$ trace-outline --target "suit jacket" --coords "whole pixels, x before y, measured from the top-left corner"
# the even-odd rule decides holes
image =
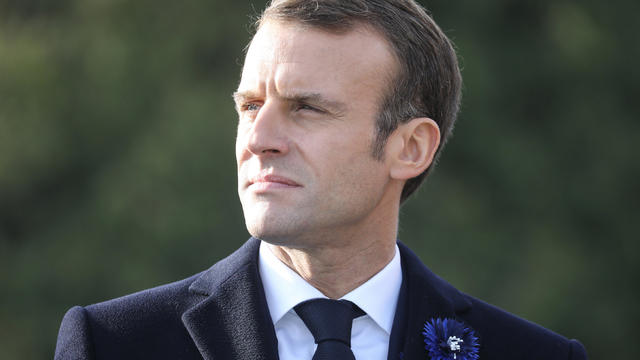
[[[196,359],[219,360],[239,359],[256,360],[278,359],[276,335],[268,309],[258,270],[258,250],[260,241],[252,238],[233,254],[217,263],[207,270],[184,280],[108,301],[84,307],[74,306],[65,315],[60,328],[54,359]],[[389,360],[428,359],[422,333],[425,321],[435,318],[455,318],[473,328],[480,344],[479,359],[586,359],[585,349],[578,341],[568,339],[460,292],[427,269],[407,247],[399,243],[403,272],[403,279],[389,347]]]

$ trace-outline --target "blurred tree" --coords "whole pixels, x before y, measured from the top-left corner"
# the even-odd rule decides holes
[[[204,269],[239,246],[247,236],[235,190],[234,136],[236,119],[230,96],[238,80],[245,46],[251,36],[251,17],[264,7],[264,2],[112,0],[0,0],[0,285],[0,346],[3,359],[51,359],[60,318],[71,305],[93,303],[178,279]],[[427,264],[463,290],[585,343],[592,358],[633,357],[627,338],[636,335],[639,262],[636,225],[639,219],[640,169],[634,150],[640,133],[637,72],[632,71],[639,59],[637,2],[630,0],[607,3],[592,1],[433,1],[424,3],[459,48],[465,82],[464,103],[456,133],[435,172],[418,195],[403,207],[400,238],[418,251]]]

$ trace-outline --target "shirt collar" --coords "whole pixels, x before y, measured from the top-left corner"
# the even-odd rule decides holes
[[[314,298],[327,298],[321,292],[308,283],[294,271],[284,264],[271,252],[266,243],[262,242],[259,251],[259,269],[271,317],[274,325],[288,312],[299,303]],[[363,284],[342,297],[358,305],[379,326],[390,335],[402,280],[402,273],[399,250],[396,244],[394,257],[384,268]]]

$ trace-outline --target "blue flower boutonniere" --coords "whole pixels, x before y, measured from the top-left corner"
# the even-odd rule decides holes
[[[432,360],[475,360],[479,359],[478,351],[479,349],[479,342],[472,329],[468,327],[462,322],[452,319],[444,319],[437,318],[425,323],[423,333],[424,337],[425,347],[429,355]]]

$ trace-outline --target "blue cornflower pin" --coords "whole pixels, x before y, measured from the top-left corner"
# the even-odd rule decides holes
[[[425,323],[423,332],[425,345],[428,354],[432,360],[475,360],[479,359],[478,351],[479,347],[478,339],[471,328],[467,327],[464,323],[453,319],[444,319],[437,318]]]

